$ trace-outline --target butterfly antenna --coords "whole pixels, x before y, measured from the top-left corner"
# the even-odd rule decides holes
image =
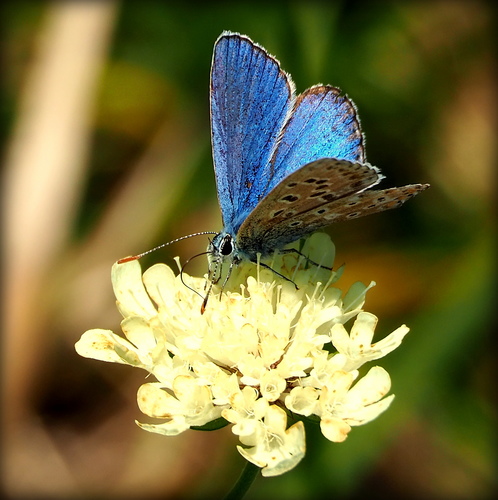
[[[207,304],[210,293],[215,282],[216,282],[215,277],[217,273],[218,267],[220,260],[216,259],[214,266],[212,268],[212,261],[209,261],[208,274],[208,280],[206,280],[205,289],[206,293],[203,300],[201,307],[201,314],[204,314]],[[205,253],[209,253],[209,251]],[[211,244],[211,239],[210,242]],[[209,282],[209,287],[208,285]]]
[[[212,235],[216,235],[217,233],[213,231],[207,231],[195,233],[181,237],[155,247],[142,253],[136,255],[123,258],[118,260],[116,263],[121,264],[135,260],[137,260],[144,256],[149,254],[155,251],[182,240],[201,235],[205,235],[209,234]]]
[[[185,268],[189,263],[189,262],[198,257],[208,254],[209,252],[206,251],[193,256],[188,259],[182,266],[180,270],[180,277],[182,284],[205,300],[205,297],[196,290],[188,285],[184,280],[183,277],[183,273]]]

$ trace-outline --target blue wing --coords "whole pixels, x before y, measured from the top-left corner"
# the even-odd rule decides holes
[[[331,86],[317,85],[305,91],[297,97],[292,113],[284,128],[279,140],[279,144],[271,161],[272,175],[266,177],[267,186],[264,192],[268,192],[284,178],[304,165],[324,157],[340,159],[361,163],[365,161],[363,138],[355,106],[346,96],[340,94],[340,90]]]
[[[235,234],[243,221],[262,196],[266,194],[266,182],[260,185],[257,172],[268,171],[269,162],[275,152],[278,138],[292,108],[294,99],[294,86],[288,75],[281,70],[278,61],[267,53],[264,49],[246,37],[239,34],[224,32],[215,43],[211,73],[211,125],[213,156],[218,195],[225,231]]]

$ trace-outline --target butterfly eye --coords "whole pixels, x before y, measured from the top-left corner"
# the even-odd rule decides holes
[[[231,254],[232,254],[233,250],[232,239],[230,235],[227,235],[224,239],[222,243],[220,248],[220,252],[223,256],[227,256]]]

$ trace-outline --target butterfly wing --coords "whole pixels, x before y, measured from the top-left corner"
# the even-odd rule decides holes
[[[379,182],[383,177],[374,166],[329,158],[324,158],[306,165],[286,177],[260,202],[243,223],[237,236],[237,247],[253,260],[259,251],[264,255],[332,223],[355,218],[398,207],[429,185],[418,184],[381,190],[366,190]]]
[[[284,178],[304,165],[321,158],[336,158],[363,163],[365,159],[363,140],[359,121],[354,103],[335,87],[324,85],[317,85],[305,91],[297,97],[291,115],[286,123],[279,140],[279,144],[271,161],[271,166],[274,173],[267,177],[269,183],[267,192],[277,185]]]
[[[211,72],[211,91],[210,96],[212,145],[218,196],[226,232],[235,234],[243,220],[257,203],[266,193],[261,192],[262,186],[257,182],[258,170],[266,167],[275,151],[277,140],[292,108],[294,97],[294,86],[288,75],[281,70],[278,61],[267,53],[264,49],[243,35],[224,31],[215,44]]]

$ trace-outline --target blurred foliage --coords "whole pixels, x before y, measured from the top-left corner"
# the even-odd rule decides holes
[[[246,498],[354,498],[362,496],[389,498],[490,498],[496,485],[495,444],[497,419],[495,402],[496,358],[491,346],[495,327],[495,242],[496,80],[493,41],[496,30],[492,5],[483,1],[273,2],[184,2],[122,1],[109,52],[101,73],[95,105],[90,157],[62,267],[67,271],[75,254],[91,246],[97,229],[130,178],[140,173],[141,160],[152,150],[152,162],[165,177],[151,176],[150,184],[132,183],[141,202],[123,214],[121,222],[131,235],[123,245],[103,238],[93,254],[111,246],[116,253],[105,262],[108,270],[113,260],[189,233],[220,228],[210,148],[209,113],[209,73],[213,43],[224,29],[246,34],[278,57],[284,69],[292,75],[299,93],[317,82],[336,84],[357,104],[366,140],[368,160],[386,174],[385,186],[429,181],[433,187],[399,210],[329,228],[338,250],[337,265],[347,263],[342,288],[357,280],[379,283],[367,297],[366,309],[380,316],[379,336],[405,322],[412,329],[402,347],[381,363],[391,372],[396,399],[388,412],[373,423],[354,429],[344,444],[329,444],[312,425],[307,430],[307,455],[300,467],[283,477],[257,481]],[[121,368],[78,359],[71,347],[84,328],[108,326],[118,332],[118,316],[102,315],[102,323],[73,322],[63,314],[66,296],[54,292],[53,317],[44,327],[57,335],[31,404],[32,414],[43,421],[60,447],[67,434],[83,436],[97,419],[109,420],[125,410],[130,425],[139,413],[129,399],[143,379]],[[2,8],[6,59],[1,129],[7,142],[17,115],[19,96],[36,52],[38,35],[50,4],[43,2],[11,2]],[[185,481],[171,497],[198,498],[223,495],[243,466],[229,431],[220,434],[220,445],[212,432],[208,441],[183,448],[183,468],[191,466],[188,454],[205,463],[195,481]],[[204,249],[206,242],[193,239],[148,257],[145,264],[180,255],[183,261]],[[84,496],[95,490],[80,461],[75,469],[77,489],[65,491],[64,498]],[[97,487],[101,495],[125,495],[125,468],[108,473],[116,484]],[[169,478],[159,476],[155,485],[141,490],[141,498],[165,498]],[[158,447],[170,447],[168,440],[146,437],[153,462]],[[199,258],[187,271],[204,273],[206,263]],[[219,450],[211,470],[210,451],[219,445]],[[156,210],[158,219],[151,219],[149,231],[147,214]],[[63,272],[55,283],[70,279]],[[66,450],[63,455],[69,462],[74,455]],[[143,185],[151,185],[151,191],[143,193]],[[125,453],[136,453],[134,444]]]

